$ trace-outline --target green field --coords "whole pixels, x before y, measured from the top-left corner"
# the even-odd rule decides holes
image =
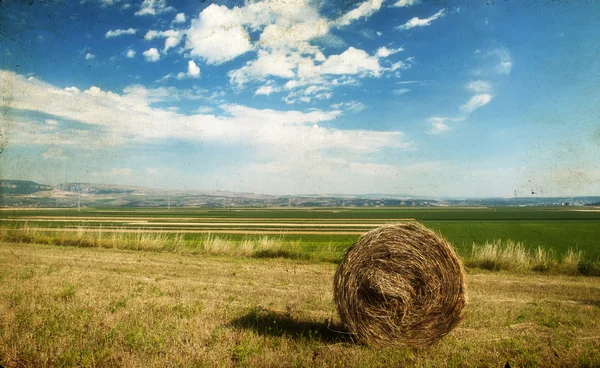
[[[34,209],[14,210],[6,209],[0,212],[0,226],[4,228],[24,226],[39,228],[126,230],[141,229],[145,231],[179,232],[184,234],[186,242],[192,243],[209,232],[234,241],[259,238],[265,235],[287,241],[296,241],[307,252],[326,245],[342,250],[349,246],[363,233],[385,223],[414,219],[440,232],[453,243],[461,254],[468,254],[473,243],[481,244],[497,239],[521,242],[528,248],[541,247],[562,256],[570,249],[582,252],[587,259],[600,257],[600,208],[544,207],[458,208],[403,208],[370,209],[354,208],[324,208],[210,209],[83,209]]]

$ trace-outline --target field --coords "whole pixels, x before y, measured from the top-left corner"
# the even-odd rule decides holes
[[[600,277],[581,276],[581,264],[598,265],[600,230],[599,208],[501,208],[287,209],[214,209],[91,209],[73,210],[35,209],[1,210],[0,217],[0,366],[352,366],[357,367],[420,366],[576,366],[589,367],[600,366]],[[387,222],[415,219],[445,235],[456,246],[467,265],[468,304],[464,322],[440,343],[425,349],[375,349],[357,343],[343,333],[332,302],[332,277],[343,251],[364,232]],[[527,267],[490,271],[473,257],[473,247],[493,246],[493,240],[522,242],[520,249],[528,255]],[[554,268],[542,268],[535,249],[541,249]]]
[[[541,247],[562,256],[571,249],[582,252],[585,257],[594,259],[600,256],[598,241],[600,235],[600,208],[587,207],[487,208],[475,208],[384,208],[372,209],[350,208],[310,209],[281,208],[275,209],[171,209],[84,209],[80,210],[46,209],[3,210],[0,214],[0,228],[11,228],[26,225],[31,228],[68,230],[139,231],[173,233],[183,233],[185,241],[192,244],[204,234],[215,234],[231,240],[254,239],[265,236],[286,241],[294,241],[308,253],[327,245],[339,250],[340,254],[363,233],[384,223],[413,219],[440,232],[453,243],[461,255],[468,255],[473,244],[481,244],[498,239],[522,242],[526,248]]]
[[[353,343],[348,336],[334,331],[340,329],[332,304],[332,278],[335,265],[280,259],[246,259],[88,248],[6,244],[0,247],[0,316],[0,362],[7,367],[34,366],[298,366],[382,367],[397,366],[503,366],[508,362],[513,366],[600,366],[600,283],[597,278],[480,272],[470,272],[468,276],[469,304],[464,322],[436,346],[420,350],[400,349],[374,349]]]

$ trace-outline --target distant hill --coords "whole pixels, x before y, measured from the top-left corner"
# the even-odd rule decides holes
[[[40,184],[32,181],[16,180],[0,180],[0,195],[4,195],[8,194],[13,195],[24,195],[38,192],[43,191],[48,191],[53,189],[53,187],[48,185]]]
[[[89,194],[108,194],[129,193],[133,193],[140,188],[133,187],[113,185],[106,185],[86,183],[63,183],[55,186],[55,188],[64,191],[76,193]]]
[[[214,207],[218,208],[237,207],[414,207],[466,206],[471,207],[522,206],[573,206],[600,205],[600,196],[578,197],[523,197],[501,198],[429,198],[406,195],[374,194],[360,194],[346,195],[342,194],[312,195],[267,195],[251,193],[204,190],[176,190],[117,185],[86,183],[64,183],[53,186],[41,184],[32,181],[14,180],[0,180],[0,207],[60,207],[64,208],[81,206],[88,207]]]

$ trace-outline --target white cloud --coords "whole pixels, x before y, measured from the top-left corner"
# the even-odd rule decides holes
[[[380,9],[383,2],[383,0],[367,0],[362,3],[356,8],[348,12],[333,23],[338,26],[346,26],[356,20],[369,17]]]
[[[131,58],[135,57],[136,53],[136,51],[131,49],[128,49],[126,53],[126,56],[127,58]]]
[[[190,60],[188,63],[188,73],[187,71],[188,76],[193,77],[199,77],[200,75],[200,68],[196,65],[194,61]]]
[[[265,85],[263,86],[262,86],[255,91],[255,95],[269,95],[272,93],[277,92],[280,90],[279,89],[273,86],[269,85]]]
[[[397,2],[392,5],[392,6],[397,7],[406,7],[415,5],[421,3],[421,0],[398,0]]]
[[[371,56],[363,50],[350,47],[339,55],[334,54],[326,58],[323,56],[322,62],[316,62],[314,58],[304,57],[295,53],[290,54],[282,50],[272,51],[259,50],[257,59],[250,61],[240,69],[234,70],[229,73],[231,83],[241,86],[250,81],[257,80],[263,81],[270,76],[274,76],[291,80],[285,84],[284,89],[292,89],[308,85],[329,85],[329,89],[345,84],[333,79],[329,76],[345,75],[343,76],[356,75],[362,77],[372,76],[377,77],[384,71],[396,69],[403,66],[402,62],[397,63],[386,69],[381,66],[377,55]],[[397,52],[396,50],[386,52]]]
[[[152,40],[158,38],[165,38],[165,45],[163,51],[165,53],[171,48],[176,47],[181,41],[183,37],[183,32],[175,30],[159,31],[153,30],[149,30],[144,37],[145,40]]]
[[[261,34],[258,45],[264,48],[268,48],[274,50],[278,50],[295,51],[307,54],[317,54],[318,48],[312,45],[308,41],[327,35],[330,29],[327,21],[323,19],[319,18],[315,20],[308,20],[290,24],[286,22],[267,25]]]
[[[251,43],[249,34],[242,25],[244,22],[240,13],[239,8],[229,9],[225,6],[220,6],[215,4],[211,4],[201,12],[197,19],[192,20],[190,28],[186,32],[187,36],[185,46],[187,49],[191,49],[190,55],[204,59],[209,64],[220,64],[233,59],[249,51],[253,48]]]
[[[80,91],[77,87],[71,86],[73,87],[69,87],[65,88],[65,92],[66,91],[77,94],[81,92]]]
[[[396,27],[396,29],[405,30],[411,29],[416,27],[429,26],[431,22],[441,17],[445,16],[445,9],[441,9],[441,10],[431,16],[427,18],[422,19],[417,17],[414,17],[404,24]]]
[[[320,74],[368,74],[377,76],[381,73],[381,68],[377,56],[370,56],[363,50],[362,50],[351,47],[339,55],[330,55],[319,67]]]
[[[428,119],[428,121],[431,125],[431,129],[427,132],[427,134],[434,135],[438,135],[443,134],[449,131],[450,127],[448,126],[447,121],[451,119],[443,117],[432,117]]]
[[[180,72],[177,76],[178,79],[182,79],[187,77],[190,78],[199,78],[200,76],[200,69],[193,60],[189,60],[191,61],[188,61],[188,69],[186,73]]]
[[[460,106],[460,110],[464,113],[468,114],[485,105],[492,100],[492,95],[485,93],[473,96],[465,105]]]
[[[377,50],[376,56],[380,57],[385,58],[398,52],[400,52],[404,50],[402,47],[394,49],[389,49],[384,46]]]
[[[466,103],[460,106],[461,115],[455,118],[445,117],[432,117],[426,120],[431,126],[430,130],[426,132],[427,134],[436,135],[447,133],[452,128],[447,124],[450,122],[457,122],[464,121],[471,113],[489,103],[493,97],[490,93],[492,90],[492,85],[488,81],[478,80],[470,82],[465,87],[475,93]]]
[[[471,82],[467,84],[467,88],[472,91],[476,93],[487,93],[491,92],[492,88],[490,83],[486,81],[482,80],[477,80]]]
[[[96,56],[93,54],[88,52],[85,56],[85,60],[91,60],[95,58]]]
[[[141,5],[140,10],[135,13],[136,16],[149,15],[157,16],[156,15],[175,10],[172,6],[167,6],[166,0],[143,0]]]
[[[85,125],[86,129],[72,129],[51,133],[38,134],[32,122],[20,124],[13,142],[25,142],[29,144],[70,144],[86,148],[109,144],[122,145],[132,141],[148,141],[170,139],[190,141],[211,141],[226,145],[243,143],[274,154],[290,153],[297,158],[308,152],[338,150],[359,153],[375,152],[385,147],[408,149],[412,147],[403,132],[393,131],[348,130],[323,127],[318,124],[333,120],[342,114],[340,110],[282,111],[267,109],[256,109],[240,105],[221,105],[222,115],[188,115],[150,106],[153,101],[160,101],[171,97],[176,89],[160,89],[150,90],[140,86],[129,87],[121,94],[106,91],[94,86],[78,95],[37,80],[30,81],[20,75],[7,71],[0,71],[0,85],[13,85],[15,90],[10,109],[27,110],[55,116],[61,119],[76,121]]]
[[[366,109],[367,107],[363,104],[359,102],[355,101],[351,101],[347,106],[346,110],[351,112],[353,113],[357,113],[362,111]]]
[[[160,55],[157,49],[155,48],[151,48],[143,52],[143,54],[146,60],[147,61],[151,62],[155,62],[159,60],[160,59]]]
[[[106,32],[105,37],[106,38],[111,38],[120,36],[125,35],[134,35],[136,34],[136,30],[132,28],[128,28],[130,29],[122,29],[110,30]]]
[[[189,50],[190,56],[199,58],[209,64],[221,64],[234,59],[250,51],[256,51],[256,56],[248,61],[241,67],[229,72],[230,83],[242,89],[248,83],[260,82],[263,86],[255,88],[255,94],[269,94],[281,91],[280,87],[274,88],[275,78],[289,79],[283,89],[299,88],[303,86],[331,84],[330,90],[339,85],[334,83],[334,76],[345,75],[355,75],[360,78],[380,76],[384,72],[389,72],[405,67],[404,63],[398,62],[387,67],[380,65],[379,60],[402,50],[396,49],[380,48],[377,54],[372,56],[354,47],[350,47],[343,53],[326,57],[320,49],[327,39],[334,36],[330,34],[330,28],[346,26],[357,19],[370,16],[381,8],[383,0],[370,0],[364,1],[338,19],[331,21],[321,15],[317,3],[305,0],[264,0],[247,2],[242,6],[229,8],[223,5],[211,4],[203,10],[186,31],[185,49]],[[297,102],[307,102],[317,99],[326,99],[331,97],[331,91],[323,91],[318,94],[305,95],[299,94],[290,94],[284,100],[289,103]],[[312,42],[318,39],[318,43]]]
[[[242,68],[229,72],[230,81],[240,86],[252,80],[261,80],[268,76],[275,76],[283,78],[292,78],[296,75],[295,70],[299,61],[299,57],[290,55],[283,51],[275,52],[268,52],[264,50],[259,50],[257,59],[249,61]]]
[[[186,19],[186,17],[184,13],[178,13],[175,18],[174,17],[173,23],[185,23]]]

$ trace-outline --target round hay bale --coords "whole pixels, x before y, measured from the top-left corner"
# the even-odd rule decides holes
[[[452,246],[444,238],[416,222],[406,222],[379,227],[365,234],[348,249],[334,276],[334,295],[335,303],[342,321],[348,330],[366,344],[380,346],[392,346],[405,345],[415,347],[430,345],[448,333],[460,322],[466,301],[464,269]]]

